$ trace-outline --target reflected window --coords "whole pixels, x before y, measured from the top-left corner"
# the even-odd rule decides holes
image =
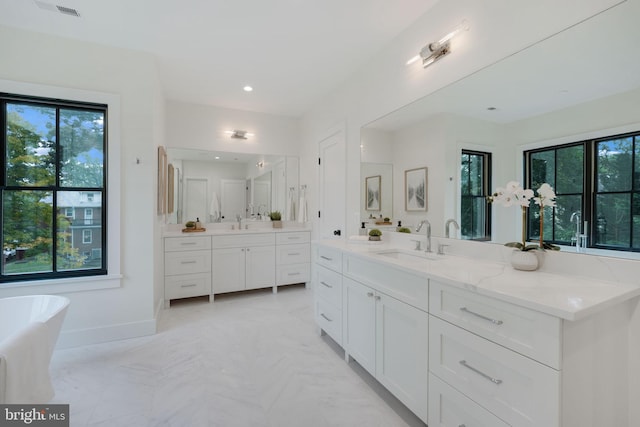
[[[628,251],[640,251],[640,132],[620,135],[524,152],[528,187],[535,190],[545,181],[555,188],[558,206],[545,212],[544,221],[544,239],[556,244],[575,245],[579,234],[586,235],[587,247]],[[535,210],[529,209],[528,239],[537,240],[540,232],[539,215]]]
[[[462,150],[460,167],[461,203],[461,238],[469,240],[491,240],[491,227],[490,207],[486,200],[491,187],[490,179],[491,173],[491,154],[486,152]]]
[[[94,249],[100,254],[106,249],[105,229],[106,215],[105,198],[106,105],[99,105],[4,94],[0,96],[0,112],[4,127],[0,140],[4,155],[3,172],[0,176],[0,192],[1,237],[5,255],[0,271],[0,282],[106,274],[106,264],[102,258],[92,256]]]

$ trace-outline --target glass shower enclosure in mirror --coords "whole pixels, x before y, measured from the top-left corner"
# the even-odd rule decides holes
[[[367,125],[361,131],[361,160],[365,169],[370,157],[385,158],[393,167],[393,212],[389,216],[410,226],[426,218],[432,223],[433,236],[445,236],[445,222],[451,218],[460,221],[461,150],[491,153],[491,190],[510,181],[524,182],[523,151],[640,130],[637,108],[640,97],[640,30],[634,18],[640,12],[638,2],[624,2],[437,91]],[[403,171],[422,167],[429,167],[428,211],[423,213],[409,212],[403,208]],[[521,233],[521,217],[516,209],[491,208],[491,242],[503,243],[516,240]],[[607,52],[600,59],[593,60],[596,52]],[[361,216],[368,213],[362,209]]]
[[[181,223],[198,218],[203,222],[235,222],[237,217],[258,220],[268,216],[269,212],[277,210],[281,212],[284,220],[294,220],[295,211],[286,218],[288,203],[297,196],[299,189],[299,162],[297,157],[288,156],[235,153],[176,148],[167,148],[168,163],[174,168],[173,188],[175,210],[169,217],[169,223]]]

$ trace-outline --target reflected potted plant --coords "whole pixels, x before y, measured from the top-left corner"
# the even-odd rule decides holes
[[[273,229],[274,228],[282,228],[281,213],[278,211],[274,211],[268,214],[272,222]]]

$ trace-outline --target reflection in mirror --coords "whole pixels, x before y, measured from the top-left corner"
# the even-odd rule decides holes
[[[296,196],[298,190],[299,163],[297,157],[208,151],[188,149],[167,148],[168,162],[174,167],[174,211],[169,217],[169,223],[181,223],[198,218],[203,222],[219,222],[235,221],[237,216],[256,220],[261,219],[273,209],[285,213],[286,201],[289,196],[289,188],[293,188]],[[282,216],[286,220],[293,220],[293,214],[288,217]]]
[[[426,218],[433,224],[433,236],[444,236],[444,223],[450,218],[461,220],[461,157],[462,149],[492,154],[491,190],[512,180],[523,182],[523,150],[564,144],[640,130],[637,108],[640,91],[640,27],[634,22],[640,13],[640,2],[624,2],[452,84],[365,126],[361,133],[361,161],[393,163],[393,220],[411,226]],[[403,171],[428,166],[428,212],[420,214],[405,211],[403,197]],[[493,207],[491,213],[491,241],[501,243],[516,240],[520,233],[520,217],[516,209],[502,209]],[[594,61],[594,52],[607,52],[600,58]]]

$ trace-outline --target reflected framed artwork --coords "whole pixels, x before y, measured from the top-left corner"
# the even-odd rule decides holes
[[[405,211],[410,212],[422,212],[427,211],[427,167],[405,170]]]
[[[365,177],[365,193],[366,201],[365,206],[368,211],[381,211],[381,175]]]
[[[158,146],[158,169],[157,184],[158,188],[157,197],[157,211],[158,215],[166,214],[167,206],[166,202],[167,198],[166,192],[167,184],[167,154],[165,148],[162,146]]]

